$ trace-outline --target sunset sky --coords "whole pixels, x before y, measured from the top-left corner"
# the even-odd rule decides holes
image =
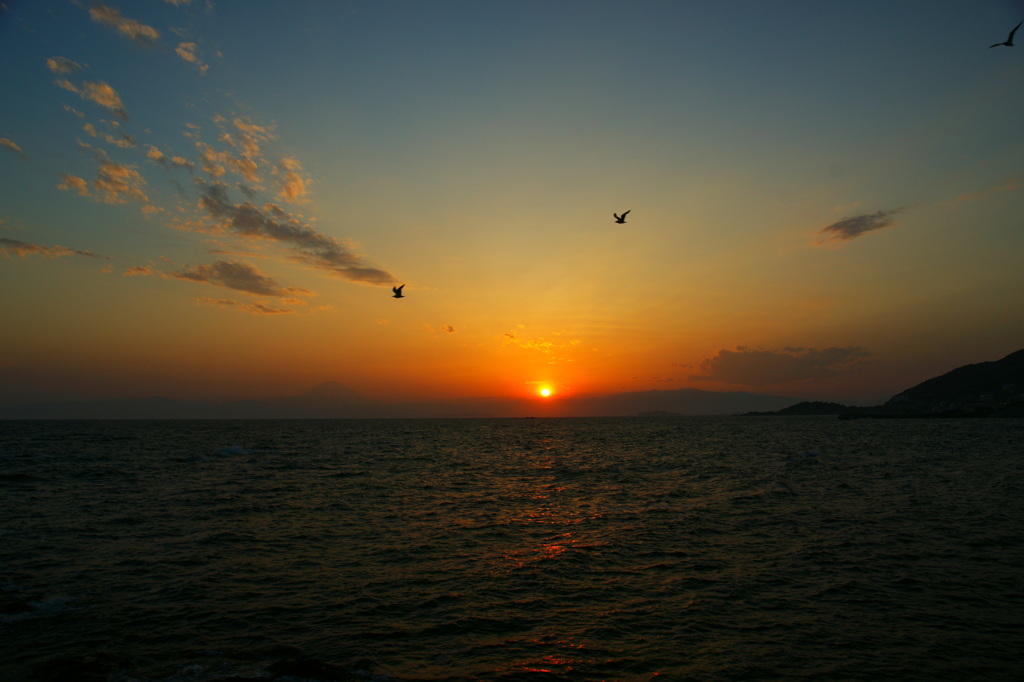
[[[0,403],[151,395],[216,400],[295,394],[331,379],[369,396],[392,400],[533,396],[548,387],[551,397],[659,389],[741,390],[869,405],[959,365],[1001,358],[1024,345],[1024,29],[1014,47],[998,46],[1024,15],[1020,0],[721,1],[129,0],[5,0],[0,11]],[[405,299],[392,299],[390,287],[404,283]],[[611,216],[629,210],[625,225]]]

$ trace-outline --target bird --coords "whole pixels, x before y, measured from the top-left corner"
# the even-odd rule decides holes
[[[405,284],[396,287],[392,287],[393,295],[394,298],[403,298],[402,290]]]
[[[626,220],[625,219],[626,215],[631,211],[627,209],[621,216],[613,212],[613,216],[615,217],[615,222],[619,224],[625,224]]]
[[[1010,32],[1008,37],[1005,42],[997,43],[990,46],[990,48],[998,46],[1006,46],[1011,47],[1014,45],[1013,41],[1014,35],[1016,32],[1024,22],[1023,20]]]

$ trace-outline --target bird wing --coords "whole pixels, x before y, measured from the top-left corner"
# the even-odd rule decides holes
[[[1023,19],[1020,23],[1011,30],[1006,41],[994,44],[990,46],[990,48],[998,46],[1013,46],[1013,39],[1016,32],[1024,23]]]
[[[622,216],[624,219],[626,215],[632,211],[630,210],[626,210],[622,215]]]

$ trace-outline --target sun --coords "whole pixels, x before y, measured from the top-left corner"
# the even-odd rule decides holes
[[[548,397],[552,394],[552,390],[548,387],[544,387],[539,390],[539,392],[540,396],[544,397]]]

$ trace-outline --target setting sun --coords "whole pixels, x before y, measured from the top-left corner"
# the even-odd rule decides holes
[[[539,394],[543,397],[548,397],[550,396],[552,392],[550,388],[546,387],[539,389]]]

